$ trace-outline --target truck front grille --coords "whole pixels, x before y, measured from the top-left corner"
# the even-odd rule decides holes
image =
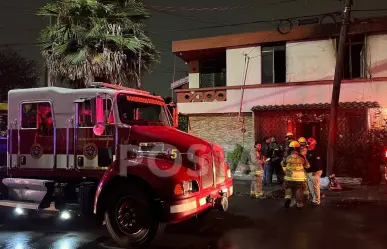
[[[214,163],[216,175],[215,179],[216,185],[225,181],[226,173],[225,164],[224,155],[223,151],[219,150],[214,150],[213,155],[214,153]]]
[[[212,155],[211,153],[207,153],[200,156],[200,170],[201,184],[203,189],[205,189],[212,186],[213,184],[213,170]]]

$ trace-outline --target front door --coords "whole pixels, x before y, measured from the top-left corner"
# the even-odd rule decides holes
[[[17,164],[23,169],[51,169],[55,167],[55,149],[54,138],[56,133],[53,107],[52,103],[48,101],[41,101],[37,102],[25,102],[21,104],[20,113],[21,111],[20,119],[21,117],[19,132],[18,147],[20,152]]]
[[[312,137],[317,140],[315,141],[320,141],[321,125],[321,123],[319,122],[308,122],[303,124],[302,135],[304,137],[307,139],[311,137]]]

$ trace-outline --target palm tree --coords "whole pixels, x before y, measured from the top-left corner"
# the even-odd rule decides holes
[[[144,25],[142,21],[150,16],[141,2],[136,0],[58,0],[47,4],[38,11],[38,15],[53,18],[53,22],[43,29],[40,36],[41,50],[46,62],[51,78],[64,78],[71,82],[81,82],[106,81],[121,85],[141,88],[141,76],[143,72],[150,72],[152,67],[158,60],[158,53],[143,29]]]

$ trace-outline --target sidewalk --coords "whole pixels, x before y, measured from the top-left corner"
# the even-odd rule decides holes
[[[361,186],[361,179],[345,178],[338,178],[341,186],[342,186],[343,190],[334,191],[322,189],[321,191],[323,199],[336,200],[346,201],[344,200],[352,201],[387,201],[387,186],[385,182],[383,182],[377,186]],[[250,184],[251,184],[249,176],[234,176],[234,192],[236,195],[249,196],[250,190]],[[282,199],[284,196],[284,191],[282,185],[278,185],[274,183],[272,186],[263,186],[264,193],[264,197],[261,199]],[[277,182],[274,178],[272,182]]]

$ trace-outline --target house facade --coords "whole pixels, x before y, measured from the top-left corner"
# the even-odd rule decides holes
[[[266,31],[180,41],[173,42],[172,51],[189,64],[189,77],[188,88],[175,90],[179,112],[189,117],[188,132],[200,136],[223,146],[226,151],[231,151],[237,143],[251,149],[255,141],[262,141],[264,136],[274,136],[281,142],[287,131],[291,131],[298,137],[315,137],[325,152],[328,137],[330,105],[335,68],[340,24],[325,24],[297,27],[282,35],[276,31]],[[387,17],[354,21],[350,26],[345,59],[344,72],[340,95],[340,105],[338,121],[338,161],[340,165],[336,173],[344,175],[362,175],[365,161],[370,157],[362,151],[371,143],[365,143],[371,129],[384,129],[384,119],[387,113]]]

